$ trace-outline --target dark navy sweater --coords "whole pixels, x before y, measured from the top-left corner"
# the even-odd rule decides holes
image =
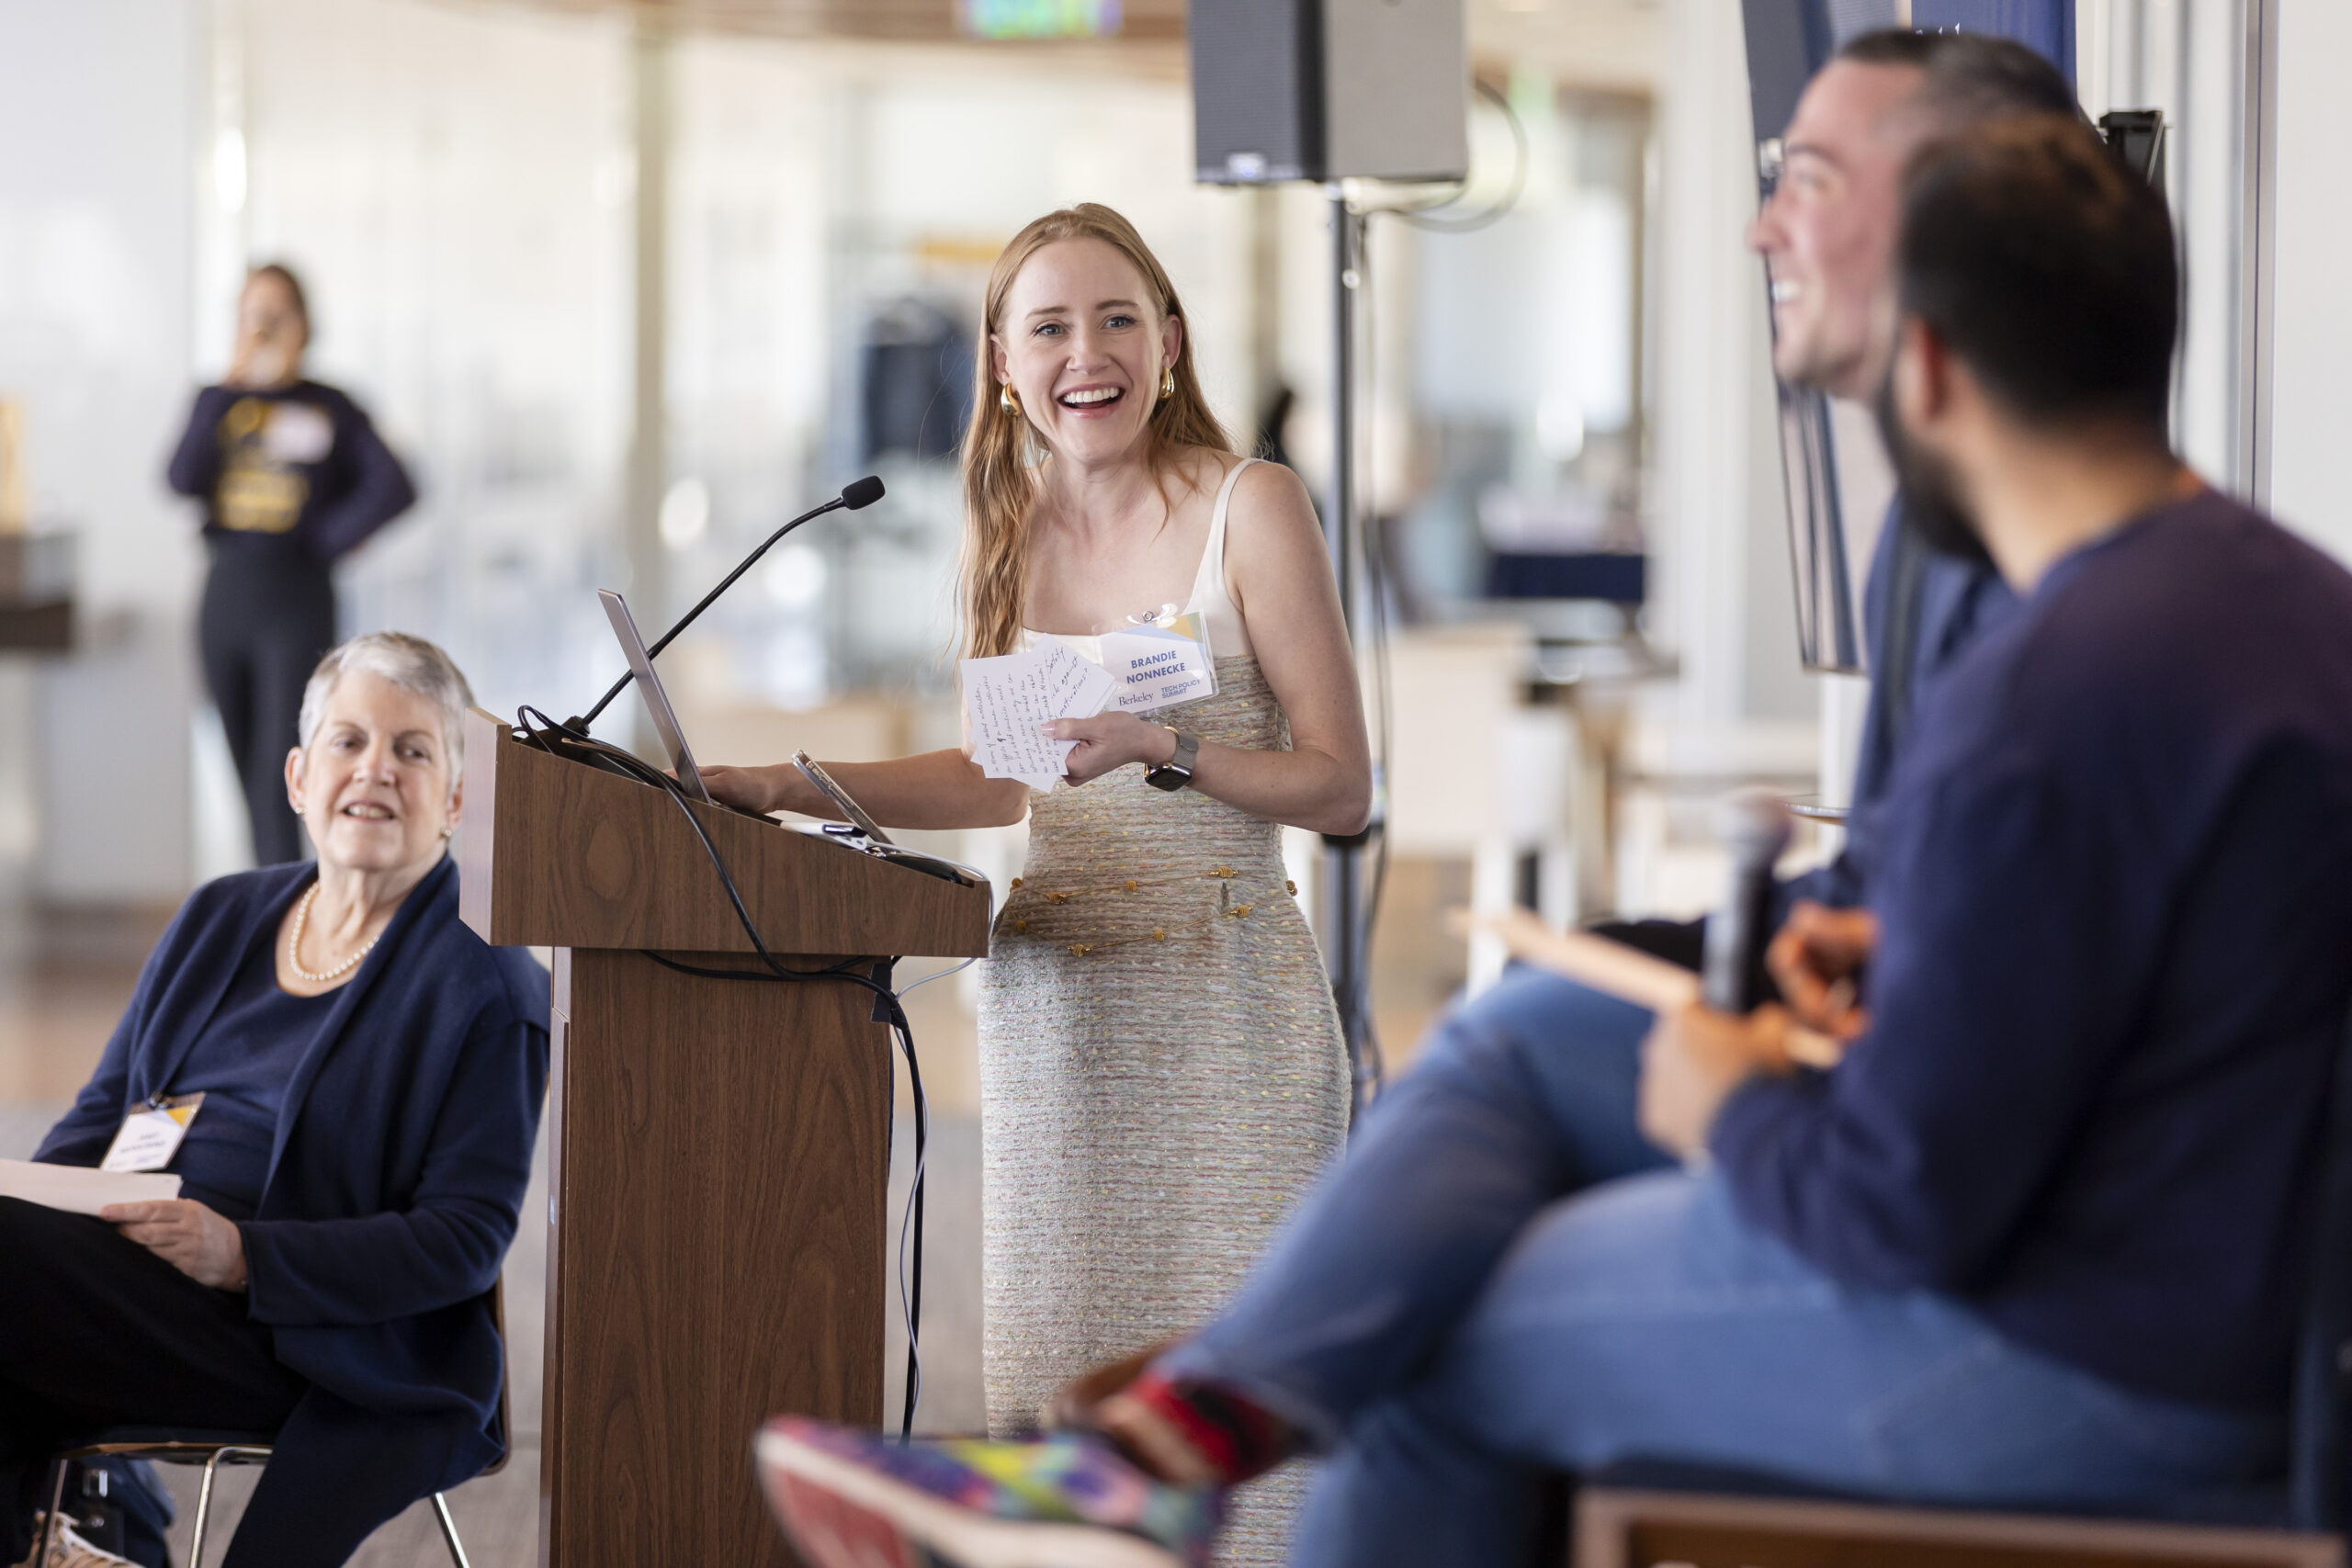
[[[2352,995],[2352,575],[2261,516],[2211,493],[2148,515],[2059,562],[2017,615],[1982,637],[1928,688],[1861,871],[1865,897],[1883,925],[1865,990],[1872,1026],[1833,1073],[1751,1081],[1726,1102],[1710,1142],[1740,1209],[1835,1279],[1856,1287],[1955,1293],[2013,1339],[2132,1388],[2212,1405],[2278,1406],[2311,1251],[2309,1202],[2327,1090]]]
[[[411,506],[417,497],[408,475],[358,406],[335,388],[306,380],[267,392],[216,386],[200,390],[166,475],[173,490],[206,502],[205,532],[211,539],[278,540],[304,547],[322,562],[336,560]]]
[[[521,949],[491,949],[458,918],[458,868],[446,858],[412,890],[354,977],[325,997],[281,1092],[262,1191],[253,1217],[239,1222],[249,1276],[247,1314],[271,1329],[276,1359],[312,1384],[278,1439],[359,1466],[389,1462],[398,1449],[433,1471],[443,1490],[470,1478],[503,1450],[498,1418],[504,1359],[488,1297],[516,1228],[548,1075],[548,975]],[[97,1165],[126,1114],[178,1079],[181,1066],[201,1053],[240,969],[316,874],[305,862],[222,877],[192,894],[153,953],[96,1073],[34,1157],[62,1165]],[[300,1506],[332,1511],[337,1499],[323,1494]]]
[[[175,1095],[202,1092],[205,1098],[167,1168],[183,1179],[181,1196],[200,1201],[232,1222],[254,1218],[266,1183],[285,1090],[335,1003],[335,992],[311,997],[294,996],[280,987],[276,971],[276,928],[266,926],[255,935],[211,1019],[174,1070],[166,1090]]]

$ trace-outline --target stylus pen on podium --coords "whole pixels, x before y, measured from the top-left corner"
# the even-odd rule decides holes
[[[649,660],[659,654],[786,535],[800,525],[834,510],[859,510],[882,498],[886,489],[878,477],[867,476],[847,484],[837,497],[786,523],[758,546],[741,562],[646,650]],[[568,719],[560,728],[584,738],[594,721],[635,677],[625,671],[584,716]]]

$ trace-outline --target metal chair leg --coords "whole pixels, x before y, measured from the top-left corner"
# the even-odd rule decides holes
[[[193,1521],[188,1568],[202,1568],[204,1545],[217,1470],[228,1450],[219,1450],[212,1453],[204,1464],[197,1507]]]
[[[444,1494],[436,1491],[432,1499],[435,1515],[455,1568],[471,1568],[456,1528]]]
[[[54,1474],[49,1508],[43,1517],[31,1562],[34,1568],[46,1568],[62,1506],[69,1461],[60,1459],[54,1461]]]

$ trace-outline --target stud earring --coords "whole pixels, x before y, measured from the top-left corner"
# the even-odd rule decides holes
[[[1159,391],[1159,400],[1165,402],[1174,395],[1175,382],[1172,366],[1164,367]]]
[[[999,402],[1001,412],[1008,417],[1017,419],[1023,417],[1023,411],[1010,383],[1001,384]]]

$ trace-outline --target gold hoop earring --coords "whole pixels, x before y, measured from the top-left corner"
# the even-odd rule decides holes
[[[1009,382],[1001,385],[999,402],[1001,411],[1006,417],[1017,419],[1023,417],[1024,412]]]
[[[1171,365],[1163,368],[1159,392],[1159,400],[1165,401],[1173,397],[1175,389],[1175,380]]]

